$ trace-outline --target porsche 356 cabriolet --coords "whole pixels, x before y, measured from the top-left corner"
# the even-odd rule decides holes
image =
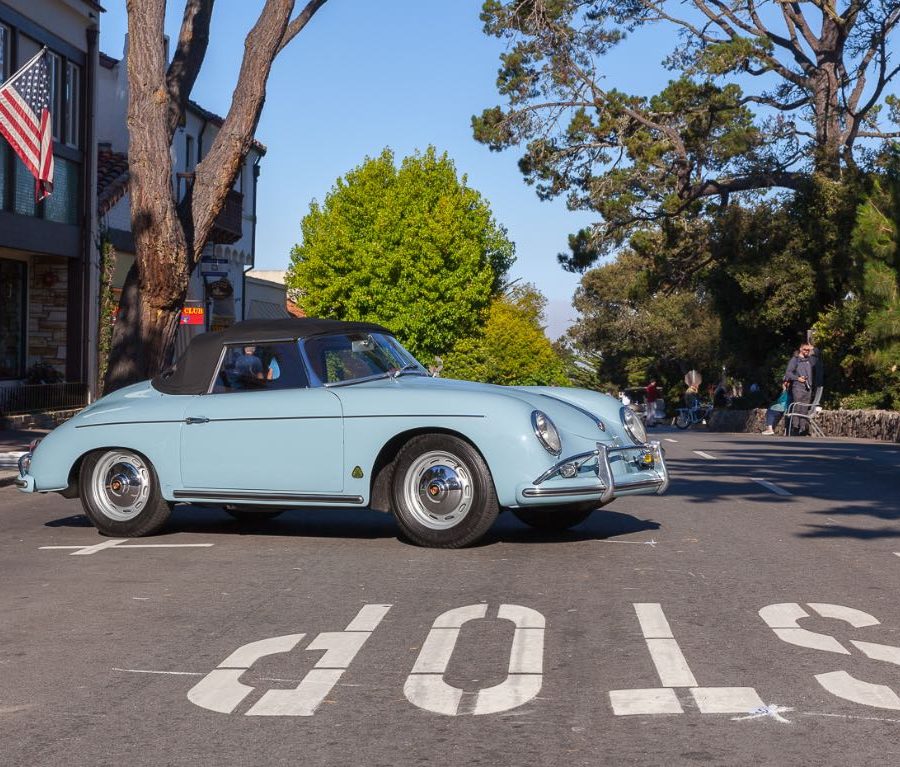
[[[642,421],[612,397],[587,390],[551,387],[507,387],[433,377],[386,329],[376,324],[307,318],[243,321],[223,331],[196,335],[172,370],[99,399],[52,432],[20,459],[18,485],[25,492],[56,492],[81,499],[87,517],[103,535],[125,537],[147,536],[163,528],[175,503],[220,506],[237,516],[278,514],[288,508],[364,507],[393,514],[403,534],[418,545],[450,548],[471,545],[486,533],[501,510],[507,509],[532,527],[560,530],[574,526],[620,495],[664,493],[669,481],[660,443],[647,441]]]

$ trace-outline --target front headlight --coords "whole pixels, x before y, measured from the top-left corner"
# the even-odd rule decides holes
[[[621,407],[620,414],[624,427],[636,444],[645,444],[647,440],[647,435],[645,427],[641,419],[629,407]]]
[[[559,434],[555,426],[549,417],[541,411],[536,410],[531,413],[531,418],[535,434],[545,449],[553,455],[558,456],[561,452],[561,442]]]

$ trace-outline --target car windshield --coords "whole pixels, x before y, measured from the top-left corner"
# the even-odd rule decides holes
[[[363,332],[313,337],[303,341],[304,352],[312,371],[323,385],[341,384],[376,378],[404,375],[429,375],[424,367],[393,337],[385,334]]]

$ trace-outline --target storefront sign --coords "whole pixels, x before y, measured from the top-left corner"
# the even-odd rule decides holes
[[[200,306],[188,306],[183,308],[181,315],[180,322],[181,325],[205,325],[204,308]]]

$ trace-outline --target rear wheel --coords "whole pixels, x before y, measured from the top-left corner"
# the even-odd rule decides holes
[[[687,412],[679,411],[675,419],[675,426],[680,429],[685,430],[691,425],[691,421],[690,417]]]
[[[171,514],[172,504],[162,498],[156,473],[149,461],[133,451],[122,449],[91,452],[83,461],[79,477],[79,489],[85,514],[101,534],[109,536],[138,537],[153,534],[162,528]]]
[[[594,510],[599,507],[598,503],[591,502],[562,507],[544,509],[530,508],[517,508],[511,510],[519,520],[536,529],[547,531],[563,531],[576,526],[587,519]]]
[[[404,534],[413,542],[423,546],[441,548],[458,548],[472,544],[484,535],[496,519],[499,508],[490,472],[483,458],[468,442],[449,434],[420,435],[410,440],[397,456],[392,489],[392,511]]]

